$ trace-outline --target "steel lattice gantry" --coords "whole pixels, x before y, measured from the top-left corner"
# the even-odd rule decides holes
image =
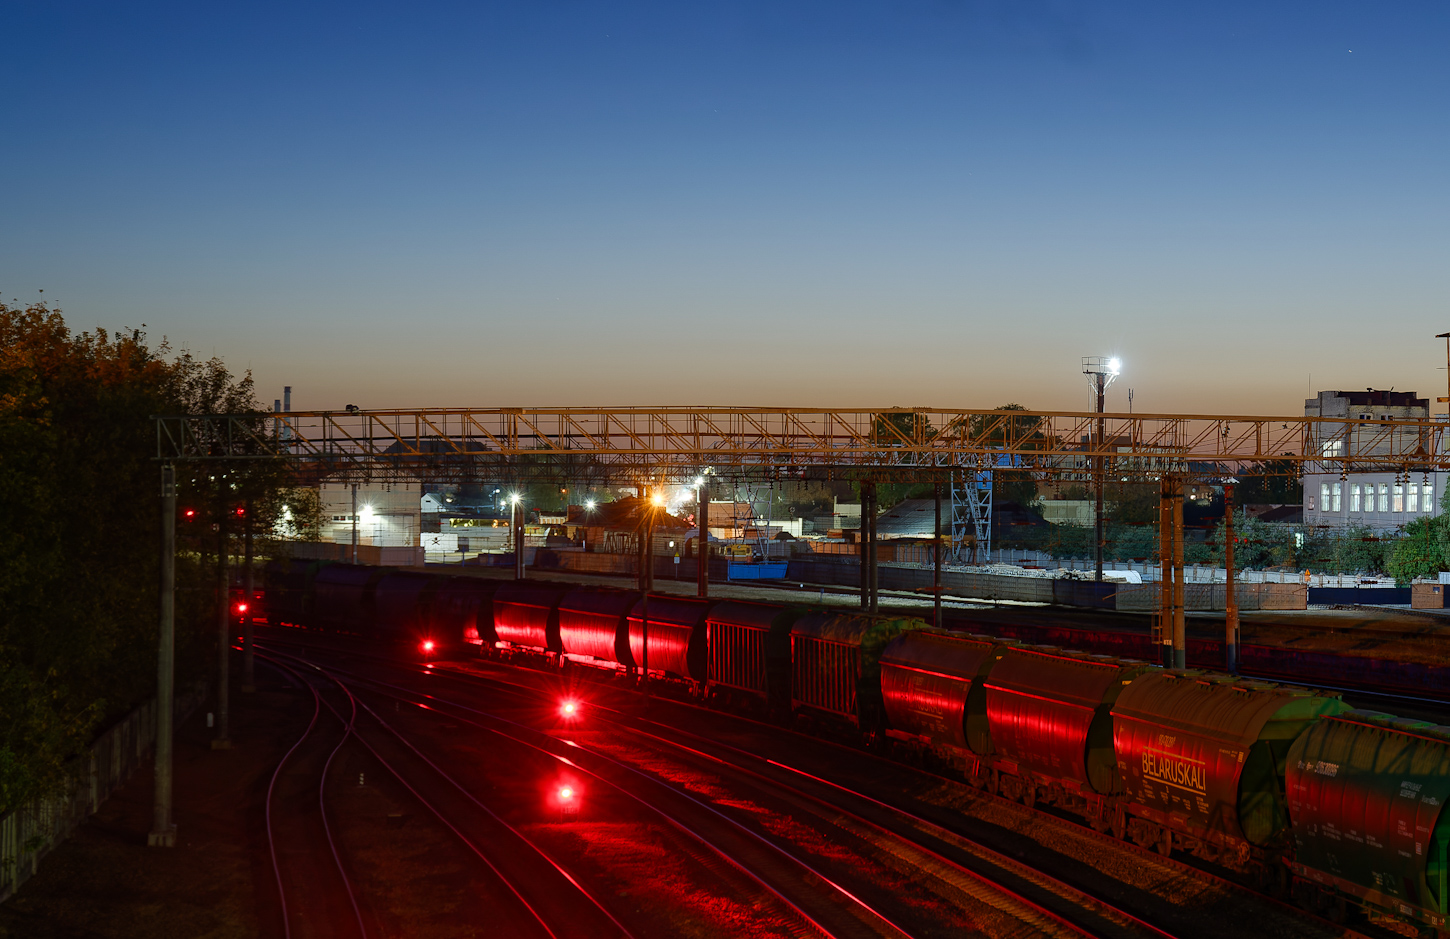
[[[164,461],[286,458],[315,475],[386,477],[390,474],[460,478],[505,474],[521,480],[560,475],[666,480],[691,478],[708,465],[721,475],[773,474],[934,480],[949,472],[1010,464],[1030,473],[1087,479],[1101,456],[1106,477],[1142,479],[1197,472],[1193,463],[1232,473],[1247,464],[1281,463],[1291,472],[1412,472],[1449,468],[1443,438],[1448,425],[1428,420],[1354,420],[1295,417],[921,409],[829,410],[782,408],[507,408],[284,412],[241,415],[185,415],[157,417],[158,457]]]

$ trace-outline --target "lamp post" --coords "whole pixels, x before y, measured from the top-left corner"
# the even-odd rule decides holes
[[[515,574],[516,580],[524,580],[525,574],[521,494],[515,493],[510,496],[511,512],[511,526],[514,543],[515,563]]]
[[[697,507],[697,544],[696,548],[697,570],[697,596],[703,599],[708,597],[709,589],[708,512],[709,499],[708,489],[702,476],[695,479],[695,484]]]
[[[1436,338],[1442,338],[1446,339],[1447,353],[1447,397],[1437,397],[1437,402],[1443,403],[1447,403],[1447,421],[1450,421],[1450,332],[1437,334]]]
[[[1104,532],[1103,509],[1105,465],[1105,458],[1102,454],[1105,447],[1105,421],[1103,417],[1106,389],[1120,374],[1121,361],[1116,357],[1105,358],[1094,356],[1082,358],[1082,369],[1096,395],[1096,412],[1100,415],[1097,420],[1094,447],[1099,455],[1094,458],[1095,496],[1095,580],[1100,583],[1103,579],[1103,562]]]

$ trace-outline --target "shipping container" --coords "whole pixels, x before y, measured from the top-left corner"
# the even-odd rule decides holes
[[[1338,695],[1214,674],[1176,671],[1145,673],[1123,688],[1113,708],[1115,745],[1129,812],[1160,825],[1241,853],[1240,841],[1261,847],[1287,836],[1288,815],[1282,798],[1285,763],[1290,746],[1313,722],[1348,709]]]
[[[899,635],[884,648],[880,656],[881,690],[889,736],[919,743],[963,767],[968,759],[991,754],[990,732],[986,715],[984,679],[997,660],[1002,643],[994,639],[928,630],[913,630]]]
[[[1107,795],[1122,792],[1122,783],[1114,753],[1111,709],[1121,690],[1150,668],[1147,664],[1070,652],[1048,647],[1008,647],[985,680],[987,710],[994,758],[1001,770],[1037,784],[1061,787],[1070,793]]]
[[[821,712],[844,720],[869,732],[882,731],[884,720],[881,699],[879,656],[884,647],[901,632],[925,628],[924,620],[822,612],[803,615],[791,626],[791,650],[792,664],[791,701],[793,712]]]
[[[661,672],[702,683],[706,681],[706,646],[705,617],[714,601],[655,594],[650,594],[647,599],[636,602],[629,616],[629,638],[626,665],[643,668],[646,664],[650,673]],[[646,616],[648,625],[648,659],[646,663],[644,639]]]
[[[1450,818],[1442,811],[1450,795],[1450,728],[1374,712],[1353,710],[1319,722],[1300,737],[1288,751],[1286,790],[1296,848],[1293,870],[1300,877],[1381,909],[1443,930],[1450,901],[1447,897],[1447,847],[1450,843]]]
[[[569,588],[565,585],[525,580],[503,583],[494,594],[492,600],[494,628],[498,640],[513,647],[555,653],[562,652],[559,636],[558,604]]]
[[[559,630],[561,646],[565,654],[620,666],[628,661],[626,630],[628,616],[638,599],[638,593],[616,589],[583,587],[569,591],[559,603]]]

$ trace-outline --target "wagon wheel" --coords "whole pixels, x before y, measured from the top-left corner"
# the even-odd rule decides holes
[[[1021,801],[1026,807],[1030,808],[1034,807],[1036,800],[1036,786],[1031,782],[1024,782],[1022,789]]]
[[[1166,827],[1162,829],[1160,840],[1156,846],[1158,851],[1162,856],[1167,857],[1171,855],[1173,844],[1173,831]]]
[[[1125,839],[1127,828],[1127,822],[1126,813],[1120,805],[1113,809],[1111,824],[1111,831],[1114,838],[1120,840]]]

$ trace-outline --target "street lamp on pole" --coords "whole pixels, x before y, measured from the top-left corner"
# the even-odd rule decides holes
[[[1447,351],[1447,397],[1437,397],[1437,402],[1446,403],[1447,407],[1447,421],[1450,421],[1450,332],[1437,334],[1436,338],[1442,338],[1446,339]]]
[[[1095,499],[1095,581],[1103,581],[1104,524],[1103,515],[1104,479],[1106,462],[1103,454],[1105,447],[1105,421],[1103,417],[1106,388],[1120,375],[1121,363],[1117,357],[1092,356],[1082,358],[1083,374],[1087,375],[1096,397],[1096,412],[1100,415],[1097,421],[1094,448],[1099,455],[1094,459]]]

